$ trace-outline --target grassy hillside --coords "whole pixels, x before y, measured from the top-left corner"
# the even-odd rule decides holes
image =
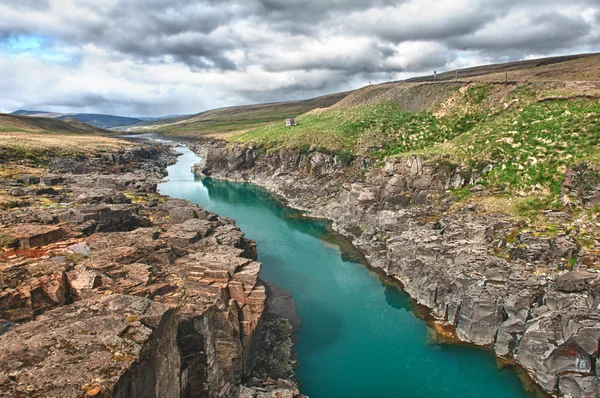
[[[529,62],[523,70],[511,70],[517,80],[505,81],[504,73],[498,75],[497,68],[489,68],[490,74],[458,81],[436,82],[399,82],[367,87],[353,92],[331,107],[312,111],[299,116],[297,127],[287,128],[280,123],[261,127],[230,137],[230,141],[260,147],[266,150],[295,149],[302,153],[317,150],[343,155],[346,159],[358,154],[383,161],[386,157],[419,155],[432,162],[443,162],[452,167],[465,163],[479,170],[492,168],[482,176],[482,183],[492,194],[487,204],[495,203],[496,209],[514,213],[564,207],[566,198],[561,197],[561,184],[568,169],[582,163],[600,167],[600,55],[554,63],[544,62],[533,68]],[[465,191],[461,195],[466,198],[471,194]]]
[[[598,64],[593,60],[599,54],[579,54],[575,55],[560,56],[498,64],[480,66],[439,73],[436,77],[437,81],[455,80],[458,74],[458,79],[465,79],[474,78],[478,80],[483,76],[494,76],[499,79],[505,79],[508,72],[509,79],[513,80],[517,79],[519,75],[524,73],[531,76],[537,75],[539,71],[547,70],[556,70],[556,64],[562,64],[558,69],[570,62],[575,61],[580,65],[589,64],[596,66],[596,73]],[[413,82],[418,82],[433,81],[435,78],[431,75],[409,79],[406,81]],[[577,78],[574,70],[569,67],[570,72],[567,77],[563,77],[563,80],[583,80]]]
[[[0,132],[30,131],[31,132],[51,131],[58,132],[80,133],[97,134],[105,134],[110,132],[93,126],[74,119],[68,119],[60,120],[52,118],[36,117],[8,114],[0,114]]]
[[[276,122],[283,122],[286,116],[302,114],[317,108],[327,108],[345,97],[348,93],[339,93],[313,99],[297,101],[222,108],[205,112],[195,115],[154,121],[130,127],[127,131],[137,132],[154,131],[173,136],[199,136],[204,135],[220,137],[225,137],[238,132],[245,131]]]

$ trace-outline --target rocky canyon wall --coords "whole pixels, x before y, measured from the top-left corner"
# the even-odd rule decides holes
[[[263,397],[294,397],[299,395],[291,370],[279,380],[253,378],[250,384],[245,384],[252,370],[256,348],[261,342],[261,326],[266,303],[265,287],[258,277],[260,263],[256,262],[256,247],[230,219],[220,217],[186,201],[168,198],[156,193],[157,184],[164,177],[167,164],[174,162],[175,156],[166,147],[143,146],[114,154],[103,154],[87,159],[54,159],[49,170],[25,168],[16,163],[13,172],[1,181],[2,191],[19,199],[19,205],[0,211],[0,395],[14,397]]]

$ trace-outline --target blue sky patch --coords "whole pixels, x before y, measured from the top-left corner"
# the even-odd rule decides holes
[[[64,52],[59,51],[52,45],[53,41],[47,37],[35,35],[12,35],[4,39],[0,38],[0,56],[4,55],[13,56],[26,56],[52,62],[61,63],[73,63],[77,60],[72,56]]]

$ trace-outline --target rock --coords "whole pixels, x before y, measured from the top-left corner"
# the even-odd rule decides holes
[[[549,238],[539,237],[535,237],[527,233],[519,236],[519,239],[517,244],[509,250],[510,258],[514,260],[523,260],[530,262],[545,260],[551,255],[552,240]]]
[[[591,376],[583,377],[576,375],[566,375],[559,378],[558,389],[565,397],[596,397],[599,388],[597,379]]]
[[[5,320],[0,319],[0,336],[6,333],[16,326],[16,324],[12,322]]]
[[[46,176],[42,177],[40,183],[43,185],[50,186],[54,186],[63,183],[63,177],[59,176],[54,176],[48,175],[50,176]]]
[[[23,183],[31,185],[38,184],[40,183],[40,178],[36,176],[29,175],[22,177],[22,179]]]
[[[139,297],[112,295],[100,299],[81,302],[49,312],[35,321],[18,326],[0,337],[0,375],[8,376],[9,382],[0,385],[0,393],[15,397],[26,389],[32,397],[58,396],[63,397],[80,397],[83,392],[80,387],[92,381],[98,384],[87,391],[100,387],[109,390],[116,379],[115,391],[138,391],[139,396],[144,396],[144,391],[164,390],[162,383],[169,381],[169,377],[156,378],[176,353],[170,350],[174,349],[174,319],[168,306]],[[152,335],[152,329],[140,322],[132,323],[127,321],[127,317],[154,318],[159,330]],[[148,384],[150,373],[141,378],[143,372],[154,372],[154,383]],[[157,339],[169,334],[169,328],[172,338],[160,343]],[[15,367],[19,367],[18,375],[13,376]],[[141,344],[132,343],[131,338],[136,338]],[[105,369],[111,369],[109,374]]]
[[[215,396],[234,397],[242,388],[242,378],[254,367],[257,342],[270,332],[269,327],[261,325],[267,292],[258,279],[260,264],[256,262],[256,247],[231,220],[206,211],[184,200],[168,200],[154,193],[168,163],[157,158],[151,151],[132,149],[75,159],[54,157],[49,167],[65,175],[58,177],[40,172],[45,183],[44,194],[63,193],[60,206],[29,206],[25,200],[21,207],[0,211],[0,243],[5,247],[0,265],[0,396],[73,397],[89,396],[144,397]],[[253,393],[274,391],[275,397],[296,384],[275,383],[277,372],[270,372],[262,379],[254,377],[258,390]],[[291,363],[291,334],[284,334],[280,358]],[[35,194],[37,187],[18,186],[25,196]],[[330,167],[328,160],[318,167]],[[19,241],[24,248],[16,251]],[[293,378],[293,371],[283,376]],[[136,198],[134,206],[128,197]]]
[[[556,284],[557,290],[565,292],[574,292],[581,291],[585,290],[591,280],[595,279],[599,277],[598,275],[594,273],[576,271],[572,271],[564,274],[556,278]]]
[[[39,196],[46,195],[57,195],[58,193],[54,188],[50,187],[46,188],[43,188],[35,190],[35,195]]]
[[[12,230],[8,232],[8,235],[18,240],[20,249],[27,249],[44,246],[57,240],[63,236],[64,232],[61,227],[30,224],[20,224],[12,228]]]
[[[117,205],[103,205],[89,206],[73,213],[73,216],[69,215],[67,219],[72,218],[83,224],[88,223],[93,221],[94,230],[98,232],[123,231],[130,230],[143,223],[137,216],[139,209],[137,206],[122,204]]]
[[[95,204],[121,204],[130,203],[133,201],[131,199],[126,197],[123,193],[115,189],[105,188],[96,188],[83,192],[76,196],[76,202],[82,204],[80,203]]]
[[[189,219],[182,223],[173,225],[172,225],[164,235],[170,240],[173,245],[180,246],[185,246],[196,242],[207,235],[213,229],[212,223],[209,221],[197,219]]]
[[[191,219],[198,218],[195,208],[191,207],[176,207],[169,210],[169,218],[171,224],[179,224]]]
[[[317,152],[299,154],[289,150],[261,153],[249,148],[227,148],[216,142],[190,146],[202,159],[196,170],[215,177],[253,182],[286,199],[290,206],[309,211],[311,215],[332,220],[334,229],[350,238],[365,256],[371,266],[397,280],[417,303],[430,309],[433,318],[445,324],[454,324],[458,340],[493,347],[497,354],[524,367],[534,380],[548,393],[557,394],[562,379],[564,391],[578,398],[587,397],[599,382],[596,376],[571,373],[555,375],[558,368],[572,369],[573,363],[566,347],[558,348],[568,341],[582,349],[574,356],[587,365],[586,356],[597,358],[597,340],[595,332],[600,306],[600,279],[570,273],[560,276],[551,271],[565,266],[567,259],[579,258],[578,264],[593,267],[597,259],[584,257],[573,236],[547,237],[524,231],[512,242],[512,233],[523,228],[507,217],[483,211],[477,206],[452,207],[452,196],[448,189],[473,185],[471,190],[476,197],[488,194],[484,187],[477,185],[481,175],[489,172],[496,166],[488,165],[481,172],[466,165],[453,165],[445,159],[388,158],[382,166],[368,167],[368,162],[357,158],[351,165],[335,163],[335,157]],[[582,190],[584,179],[567,175],[563,185],[565,193],[589,207],[599,192],[594,185]],[[570,215],[547,214],[554,222],[567,221]],[[232,287],[232,296],[241,297],[240,287]]]
[[[22,197],[26,195],[26,191],[24,189],[20,188],[14,188],[10,190],[10,194],[15,197]]]
[[[92,255],[92,251],[90,247],[88,246],[86,242],[80,242],[73,245],[67,247],[68,249],[74,253],[89,257]]]
[[[100,276],[96,272],[87,269],[83,266],[78,266],[69,274],[69,281],[71,288],[75,290],[79,297],[81,297],[86,294],[84,291],[94,289],[100,286],[101,282]]]
[[[553,375],[558,376],[569,373],[574,373],[582,375],[592,375],[594,364],[594,362],[589,354],[571,339],[555,349],[545,361],[545,365],[550,373]]]
[[[473,299],[465,298],[461,304],[456,330],[458,336],[468,336],[468,339],[480,345],[491,345],[494,341],[498,329],[503,320],[502,309],[498,302],[482,299]]]
[[[569,259],[576,256],[580,250],[580,246],[571,238],[566,236],[560,236],[555,239],[552,245],[551,250],[551,254],[553,258],[560,259],[562,258]]]
[[[291,390],[287,389],[279,389],[279,388],[272,391],[265,393],[260,392],[255,396],[258,398],[294,398],[294,394]]]
[[[237,398],[255,398],[256,396],[256,392],[253,390],[245,386],[241,386],[241,387],[238,393]]]
[[[584,162],[569,168],[565,174],[562,186],[562,194],[573,198],[575,202],[585,205],[587,207],[591,207],[600,202],[600,174],[596,166]]]

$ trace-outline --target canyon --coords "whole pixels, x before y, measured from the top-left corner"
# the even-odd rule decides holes
[[[573,238],[580,230],[597,228],[584,222],[573,226],[570,233],[547,236],[520,229],[517,220],[504,214],[487,212],[477,205],[457,205],[451,189],[469,189],[474,196],[485,195],[486,188],[477,182],[493,165],[476,169],[465,164],[453,169],[440,162],[432,162],[423,157],[387,158],[381,165],[360,156],[350,161],[338,156],[320,152],[303,153],[293,150],[268,151],[211,140],[189,144],[202,160],[194,169],[196,175],[253,182],[284,198],[291,207],[308,211],[310,215],[332,220],[335,230],[350,238],[355,246],[364,253],[371,267],[394,280],[414,299],[429,310],[440,333],[452,340],[487,347],[506,362],[517,364],[549,395],[593,398],[599,390],[597,369],[600,332],[600,275],[593,265],[598,263],[598,250],[581,247]],[[571,168],[563,181],[564,194],[583,204],[596,203],[600,195],[600,186],[592,180],[582,186],[574,182],[585,180],[583,168]],[[566,213],[548,210],[546,216],[569,223]],[[568,269],[568,258],[579,258],[577,270]]]

